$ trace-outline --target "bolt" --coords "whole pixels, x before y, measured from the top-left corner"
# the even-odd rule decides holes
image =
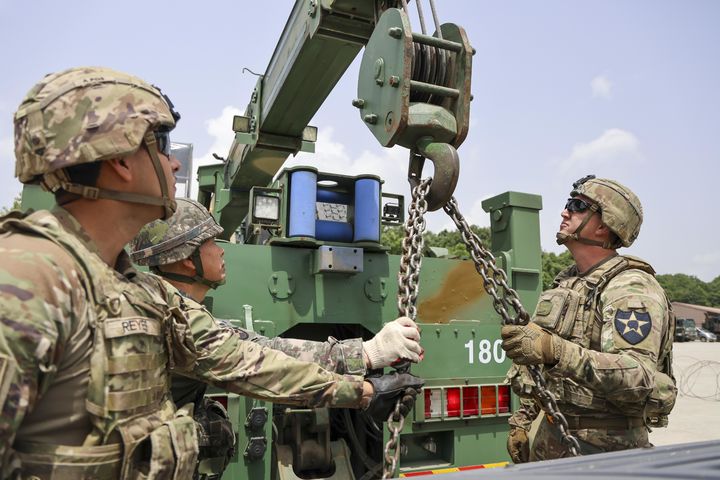
[[[388,34],[392,37],[398,39],[402,38],[402,29],[399,27],[393,27],[388,30]]]
[[[357,108],[363,108],[365,104],[365,100],[360,98],[352,100],[352,105]]]
[[[474,99],[474,95],[471,94],[470,97],[470,101],[473,101]]]
[[[389,84],[394,87],[398,87],[400,83],[400,79],[399,76],[390,76],[389,80]]]
[[[476,49],[473,47],[471,47],[471,54],[474,55],[477,53]]]
[[[364,121],[369,124],[376,124],[377,122],[377,118],[378,118],[376,114],[366,114],[364,117]]]

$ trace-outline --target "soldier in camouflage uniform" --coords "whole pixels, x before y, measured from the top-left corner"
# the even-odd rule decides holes
[[[0,220],[0,476],[4,478],[191,478],[199,449],[191,405],[176,409],[170,394],[169,371],[174,371],[240,394],[297,405],[367,408],[372,415],[385,418],[403,392],[421,383],[406,375],[385,376],[365,382],[361,376],[337,374],[245,340],[221,327],[209,316],[190,323],[179,307],[174,289],[151,275],[136,272],[123,248],[146,223],[174,212],[174,173],[180,165],[169,154],[169,133],[179,118],[168,99],[155,87],[134,76],[104,68],[84,67],[49,75],[30,90],[15,114],[16,174],[22,183],[40,183],[54,194],[59,207],[26,215],[14,212]]]
[[[210,315],[201,303],[210,289],[214,289],[225,283],[224,251],[214,240],[224,231],[204,206],[191,199],[177,199],[177,212],[167,220],[157,220],[145,226],[131,244],[131,258],[137,264],[149,266],[152,272],[162,277],[176,288],[177,300],[191,323],[197,318]],[[276,337],[271,339],[221,321],[224,328],[232,329],[247,340],[285,353],[291,357],[318,364],[328,370],[343,374],[364,375],[368,369],[385,368],[398,359],[407,359],[413,362],[420,361],[423,351],[419,344],[420,334],[417,326],[410,318],[402,317],[388,323],[372,340],[364,341],[360,338],[339,341],[332,337],[325,342]],[[234,437],[231,423],[222,405],[204,396],[206,385],[191,378],[175,374],[172,378],[172,393],[176,405],[183,405],[189,402],[195,402],[195,418],[199,425],[200,437],[199,473],[219,476],[234,452]]]
[[[654,271],[648,263],[636,257],[618,255],[616,249],[630,246],[639,234],[643,214],[640,201],[634,193],[616,181],[596,178],[592,175],[576,181],[564,210],[557,241],[568,248],[576,263],[557,275],[551,289],[542,294],[531,322],[525,326],[506,326],[502,328],[503,348],[515,363],[509,374],[514,390],[521,395],[521,408],[511,416],[508,450],[515,463],[563,457],[569,454],[551,418],[542,417],[531,448],[527,437],[531,424],[541,410],[528,395],[533,383],[524,365],[542,365],[544,377],[569,425],[570,431],[578,438],[583,455],[648,446],[649,427],[664,426],[675,401],[677,391],[671,369],[674,322],[666,295],[654,277]]]

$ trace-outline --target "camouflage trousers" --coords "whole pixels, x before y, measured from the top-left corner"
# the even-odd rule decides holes
[[[597,429],[586,429],[572,430],[571,433],[576,436],[580,444],[582,454],[586,455],[651,446],[648,439],[648,431],[646,427],[642,426],[634,428],[619,430]],[[558,429],[549,423],[547,418],[543,417],[533,441],[530,453],[530,461],[536,461],[569,457],[569,453],[562,442]]]

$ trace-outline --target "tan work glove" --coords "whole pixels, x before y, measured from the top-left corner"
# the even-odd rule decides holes
[[[507,352],[507,356],[511,358],[516,364],[525,365],[534,365],[541,364],[554,365],[559,360],[563,342],[562,338],[541,328],[537,324],[529,323],[528,325],[520,326],[503,326],[501,330],[502,341],[502,348]]]
[[[406,317],[400,317],[384,326],[372,340],[363,342],[363,349],[367,366],[372,369],[387,367],[401,360],[407,360],[416,363],[421,360],[424,352],[419,343],[420,333],[416,323]]]
[[[525,463],[529,461],[529,440],[527,432],[524,429],[516,427],[511,427],[508,437],[507,444],[507,450],[514,464]]]

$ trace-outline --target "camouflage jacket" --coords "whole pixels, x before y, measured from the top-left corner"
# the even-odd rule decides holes
[[[642,260],[628,256],[612,256],[583,275],[579,275],[574,265],[557,276],[551,289],[541,295],[532,321],[566,339],[556,365],[545,369],[544,374],[548,387],[555,395],[563,413],[574,415],[643,417],[655,424],[664,422],[675,400],[676,390],[671,368],[673,327],[670,321],[671,312],[665,293],[654,277],[652,268]],[[515,391],[527,397],[533,383],[524,367],[513,366],[509,374]],[[532,402],[522,401],[523,407],[513,415],[510,424],[527,429],[539,410]]]
[[[214,320],[215,325],[224,338],[231,338],[235,341],[251,342],[260,346],[276,350],[301,361],[314,363],[326,370],[340,374],[359,375],[364,376],[366,372],[361,338],[340,341],[332,337],[325,342],[295,339],[279,338],[269,338],[235,326],[225,320]],[[183,375],[172,375],[172,396],[177,406],[190,402],[199,401],[205,390],[205,385]],[[175,296],[173,304],[178,305],[188,318],[191,325],[196,321],[204,322],[215,317],[203,306],[164,280]]]
[[[173,303],[178,296],[152,276],[136,272],[123,251],[113,269],[102,262],[92,241],[68,212],[58,208],[51,213],[43,210],[24,219],[14,212],[0,222],[0,251],[4,252],[0,274],[0,319],[0,457],[5,478],[23,462],[23,468],[39,458],[35,471],[47,473],[63,463],[77,475],[137,478],[142,466],[132,456],[136,446],[151,441],[154,455],[146,467],[179,474],[193,470],[197,449],[194,425],[186,412],[177,415],[169,395],[169,368],[228,390],[257,398],[299,405],[359,406],[361,398],[363,378],[338,375],[251,342],[234,341],[208,316],[191,323]],[[107,461],[101,466],[88,467],[84,460],[101,456]]]

